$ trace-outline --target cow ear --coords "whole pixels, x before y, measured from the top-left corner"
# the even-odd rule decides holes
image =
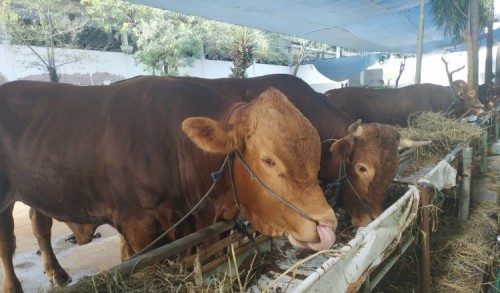
[[[330,151],[332,155],[333,156],[342,158],[341,160],[348,162],[351,154],[353,150],[354,142],[353,138],[351,137],[346,137],[348,138],[343,138],[339,140],[332,144],[331,148],[330,146]]]
[[[204,117],[192,117],[182,121],[182,129],[186,134],[197,146],[206,151],[210,152],[227,154],[236,147],[235,140],[236,142],[236,133],[233,126],[229,124]]]

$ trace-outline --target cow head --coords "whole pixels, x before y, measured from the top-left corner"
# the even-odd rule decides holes
[[[479,99],[486,108],[487,109],[491,110],[496,108],[498,103],[498,97],[500,93],[500,88],[495,86],[495,84],[491,82],[489,82],[478,86],[478,97]]]
[[[186,119],[183,123],[183,129],[193,142],[206,151],[227,154],[237,149],[244,161],[254,173],[255,178],[243,165],[242,161],[235,159],[233,164],[234,180],[237,200],[243,213],[255,228],[263,234],[273,236],[287,235],[293,245],[317,250],[329,248],[335,241],[334,233],[337,223],[333,210],[328,204],[317,181],[320,159],[320,141],[318,133],[312,125],[287,99],[280,91],[270,88],[248,104],[238,107],[225,122],[199,117]],[[295,210],[273,196],[255,177],[277,195],[302,212]]]
[[[399,165],[398,150],[400,135],[395,127],[376,123],[362,124],[360,119],[349,127],[349,134],[343,138],[333,143],[329,149],[328,160],[323,161],[322,170],[326,170],[320,177],[332,182],[346,175],[341,181],[341,192],[340,205],[351,214],[352,224],[357,227],[365,226],[383,212],[386,191],[397,173]]]
[[[455,114],[460,115],[458,116],[475,114],[478,115],[484,113],[485,106],[481,102],[478,97],[473,87],[462,80],[457,80],[452,83],[453,90],[458,100],[455,109]]]

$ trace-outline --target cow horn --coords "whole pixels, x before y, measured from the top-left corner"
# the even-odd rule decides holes
[[[356,137],[360,137],[362,135],[363,129],[361,125],[361,119],[359,119],[356,121],[348,127],[348,132],[354,136]]]
[[[405,147],[409,148],[414,147],[420,147],[424,146],[429,145],[433,142],[429,140],[425,141],[415,141],[403,138],[402,138],[399,143],[399,147]]]

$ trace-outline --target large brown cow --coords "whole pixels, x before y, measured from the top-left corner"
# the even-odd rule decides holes
[[[250,101],[257,97],[269,86],[275,87],[284,93],[293,104],[306,116],[317,129],[322,141],[322,153],[319,177],[323,182],[330,182],[332,187],[336,183],[341,184],[342,194],[339,205],[350,212],[353,225],[357,227],[366,225],[383,212],[386,191],[397,173],[399,162],[397,149],[400,141],[400,136],[396,128],[376,123],[364,124],[358,127],[358,123],[341,111],[331,105],[326,99],[324,95],[316,92],[306,83],[302,79],[286,74],[274,74],[254,78],[242,79],[223,78],[219,79],[207,79],[187,77],[190,81],[196,81],[213,89],[225,96],[235,101],[239,101],[243,97],[245,101]]]
[[[21,201],[33,208],[35,233],[39,240],[46,272],[53,283],[64,283],[70,278],[57,262],[50,246],[50,217],[63,221],[78,223],[110,223],[120,232],[134,251],[138,251],[175,223],[194,206],[212,185],[211,173],[224,166],[233,172],[223,172],[209,196],[192,215],[198,228],[221,220],[234,218],[240,210],[258,231],[271,236],[287,235],[294,245],[318,250],[330,247],[335,241],[336,218],[317,181],[321,147],[318,133],[307,119],[276,89],[267,89],[249,103],[230,102],[202,86],[191,82],[153,77],[142,77],[106,86],[79,87],[70,85],[28,81],[16,81],[0,85],[0,252],[4,273],[3,292],[22,292],[21,284],[15,274],[12,259],[15,247],[13,208],[15,201]],[[169,234],[170,240],[183,236],[183,231],[176,229]],[[232,194],[231,181],[237,191]],[[247,171],[244,161],[254,173]]]
[[[361,119],[366,122],[375,122],[394,125],[407,126],[408,117],[412,114],[425,111],[440,112],[446,112],[457,117],[473,114],[480,114],[484,112],[484,105],[481,103],[472,87],[468,85],[465,81],[458,80],[453,82],[453,89],[455,93],[455,98],[450,86],[444,86],[433,84],[417,84],[395,89],[376,89],[349,87],[329,90],[325,94],[333,105],[345,112],[354,119]]]

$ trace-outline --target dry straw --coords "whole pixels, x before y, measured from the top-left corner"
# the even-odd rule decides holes
[[[473,123],[467,123],[446,117],[443,113],[423,112],[409,116],[408,123],[408,127],[398,129],[402,137],[414,140],[432,140],[432,145],[419,148],[416,151],[416,158],[412,165],[419,167],[434,165],[441,160],[456,147],[460,144],[466,143],[475,149],[476,151],[480,150],[481,142],[482,128]]]

